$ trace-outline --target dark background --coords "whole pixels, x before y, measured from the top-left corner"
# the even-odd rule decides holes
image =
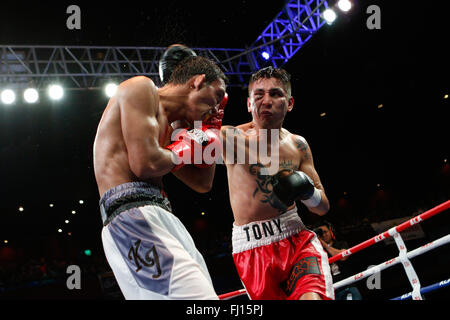
[[[354,8],[345,15],[341,14],[333,25],[324,27],[283,67],[291,73],[295,108],[286,118],[284,127],[294,133],[304,136],[310,144],[316,167],[331,203],[326,219],[334,224],[338,237],[353,246],[375,235],[370,223],[389,219],[414,216],[449,199],[450,187],[448,116],[449,100],[443,97],[449,93],[448,23],[442,3],[390,1],[354,1]],[[3,291],[0,295],[7,298],[105,298],[97,277],[110,269],[104,258],[100,235],[102,226],[98,206],[99,197],[92,167],[92,148],[97,126],[108,99],[100,91],[66,91],[63,102],[51,102],[42,97],[38,105],[17,104],[10,106],[0,105],[0,174],[1,180],[0,273]],[[284,1],[228,1],[220,4],[214,1],[166,1],[160,3],[128,1],[120,6],[105,2],[61,2],[53,4],[10,2],[3,4],[0,13],[0,44],[23,45],[167,46],[173,43],[183,43],[192,47],[241,48],[250,45],[282,8]],[[207,261],[218,294],[241,288],[230,254],[230,238],[233,219],[228,197],[226,170],[218,165],[212,192],[198,195],[169,174],[164,180],[175,213],[185,224]],[[417,258],[413,262],[424,286],[449,278],[449,250],[447,245]],[[364,298],[384,300],[410,291],[409,283],[401,266],[396,266],[382,273],[382,290],[367,290],[362,280],[360,288]],[[397,247],[381,243],[350,258],[355,273],[396,256]],[[246,88],[228,88],[230,98],[223,123],[234,126],[251,120],[246,108]],[[422,224],[426,238],[406,242],[410,250],[449,233],[449,210]],[[70,264],[83,265],[83,290],[71,293],[64,287],[65,267]],[[81,7],[82,30],[72,31],[66,29],[66,8],[73,3]],[[381,30],[368,30],[366,7],[375,3],[381,7]],[[56,281],[45,284],[34,280],[42,264],[53,270]],[[299,203],[301,218],[310,226],[318,219]],[[448,290],[442,290],[431,298],[449,298]],[[93,251],[91,256],[84,255],[85,248]]]

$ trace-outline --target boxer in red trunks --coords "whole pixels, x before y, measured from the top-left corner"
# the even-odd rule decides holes
[[[248,111],[252,116],[252,121],[236,127],[222,126],[221,132],[224,144],[223,157],[227,170],[230,198],[234,219],[232,240],[233,246],[233,258],[239,275],[251,299],[274,300],[278,299],[307,300],[334,299],[334,293],[327,255],[315,233],[306,229],[297,212],[295,200],[301,200],[311,212],[321,215],[326,214],[329,209],[329,203],[314,164],[310,147],[305,139],[282,128],[283,121],[287,113],[293,109],[294,99],[291,95],[290,75],[284,70],[267,67],[253,74],[249,84]],[[263,156],[259,150],[255,157],[254,144],[260,145],[267,138],[267,153]],[[278,166],[274,173],[269,173],[268,159],[277,161]],[[239,154],[245,154],[245,161],[239,161]]]

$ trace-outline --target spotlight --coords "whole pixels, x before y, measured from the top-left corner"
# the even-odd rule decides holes
[[[38,101],[39,95],[37,90],[33,88],[29,88],[25,90],[23,95],[24,99],[27,103],[34,103]]]
[[[65,220],[65,223],[68,224],[69,222],[69,220]]]
[[[6,89],[2,91],[1,96],[1,101],[5,104],[12,104],[15,100],[15,94],[13,90],[9,89]]]
[[[107,97],[111,98],[115,93],[117,89],[117,84],[113,83],[110,83],[106,85],[104,90]]]
[[[62,229],[58,229],[58,233],[62,233]]]
[[[270,54],[267,52],[265,51],[261,53],[261,56],[266,60],[268,60],[270,58]]]
[[[76,214],[76,211],[74,210],[70,213],[75,214]]]
[[[328,24],[332,24],[335,20],[337,16],[335,12],[331,9],[326,9],[323,13],[323,17],[326,21]]]
[[[339,0],[337,6],[338,4],[339,9],[344,12],[348,12],[351,8],[352,7],[352,3],[348,0]]]
[[[84,204],[84,201],[83,200],[79,200],[79,204]]]
[[[59,100],[63,97],[64,93],[64,92],[63,88],[59,85],[50,85],[48,89],[48,93],[51,99],[55,100]]]
[[[25,211],[24,210],[24,209],[21,205],[18,210],[21,212]]]

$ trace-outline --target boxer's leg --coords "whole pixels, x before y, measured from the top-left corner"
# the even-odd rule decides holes
[[[181,226],[177,225],[172,214],[156,206],[145,206],[145,207],[129,209],[116,217],[103,229],[102,236],[106,256],[126,299],[218,299],[215,293],[209,277],[205,277],[205,272],[198,262],[190,255],[182,243],[189,243],[192,239],[186,236],[187,230],[183,237],[179,240],[173,235],[174,229],[179,229],[175,232],[180,238],[183,233]]]
[[[212,281],[203,257],[196,247],[192,238],[180,220],[174,215],[161,208],[157,207],[150,208],[150,212],[148,207],[139,208],[151,227],[157,232],[165,235],[169,234],[170,242],[172,247],[177,249],[179,253],[174,255],[177,261],[174,268],[173,280],[171,285],[173,294],[179,291],[184,294],[187,291],[191,291],[191,295],[196,292],[201,292],[199,299],[218,299],[213,287]],[[197,299],[194,295],[186,299]]]
[[[314,292],[309,292],[304,294],[298,299],[301,300],[322,300],[319,294],[318,294]]]
[[[317,298],[325,300],[334,300],[334,292],[332,278],[330,268],[328,262],[328,257],[315,234],[308,230],[304,230],[299,234],[291,237],[291,242],[296,244],[298,248],[297,253],[293,258],[293,267],[290,272],[288,279],[285,285],[290,289],[288,295],[288,300],[317,300]]]

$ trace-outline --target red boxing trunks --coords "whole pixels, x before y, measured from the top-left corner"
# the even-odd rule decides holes
[[[306,229],[297,213],[297,207],[273,219],[253,222],[242,226],[233,225],[232,243],[233,247],[233,257],[238,273],[251,300],[297,300],[304,294],[308,292],[316,292],[322,299],[334,300],[334,289],[327,255],[315,233]]]

